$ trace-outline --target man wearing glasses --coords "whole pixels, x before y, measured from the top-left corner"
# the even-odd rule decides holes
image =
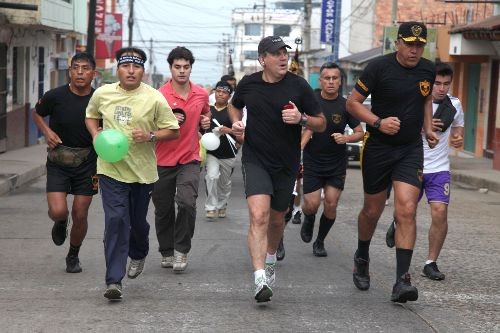
[[[62,245],[66,239],[70,213],[73,221],[71,229],[69,250],[66,260],[66,272],[71,273],[78,273],[82,271],[78,256],[80,247],[86,235],[88,226],[87,217],[93,195],[97,193],[96,166],[97,156],[92,145],[92,138],[85,125],[85,110],[94,90],[90,85],[96,74],[95,69],[96,64],[92,55],[85,53],[78,53],[72,57],[69,73],[69,83],[49,91],[39,100],[32,114],[33,120],[45,137],[48,148],[46,193],[47,191],[48,215],[54,221],[52,236],[53,242],[58,246]],[[74,198],[71,210],[68,209],[67,194],[73,194]],[[45,122],[43,118],[50,116],[49,124]]]
[[[432,88],[435,78],[435,68],[433,62],[421,58],[427,41],[427,29],[424,24],[417,22],[405,22],[400,25],[396,42],[396,52],[374,59],[362,73],[347,101],[347,110],[354,116],[367,124],[367,129],[361,162],[364,188],[364,204],[358,216],[358,247],[354,257],[353,282],[359,290],[366,290],[370,287],[369,264],[369,246],[378,221],[384,209],[388,186],[393,185],[395,202],[394,214],[397,224],[395,236],[396,252],[396,282],[392,290],[391,301],[401,303],[418,300],[418,289],[412,285],[409,272],[416,236],[416,211],[422,181],[423,157],[422,130],[430,148],[434,148],[439,140],[432,126]],[[363,106],[363,101],[371,94],[371,111]]]

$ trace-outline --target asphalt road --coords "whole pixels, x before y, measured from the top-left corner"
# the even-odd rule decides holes
[[[68,242],[59,248],[53,245],[50,235],[52,223],[46,215],[45,176],[0,199],[0,331],[7,332],[329,332],[500,332],[499,252],[500,226],[500,194],[492,192],[485,194],[453,186],[449,218],[450,222],[449,234],[439,262],[440,269],[447,275],[446,281],[430,281],[420,276],[427,249],[427,232],[430,222],[428,206],[421,202],[418,214],[418,239],[411,270],[414,284],[419,288],[419,300],[405,305],[392,304],[389,299],[395,276],[395,253],[385,246],[385,231],[391,220],[392,204],[388,206],[381,219],[371,247],[371,266],[372,288],[365,292],[357,290],[352,283],[352,258],[357,242],[356,218],[362,202],[361,176],[358,167],[350,168],[338,211],[338,218],[326,241],[329,257],[317,258],[312,255],[312,244],[302,243],[299,234],[300,226],[289,224],[285,232],[286,258],[278,265],[275,295],[270,303],[258,306],[253,299],[253,274],[246,244],[248,217],[240,168],[234,172],[232,197],[227,218],[209,222],[204,218],[204,185],[200,184],[198,219],[187,271],[176,275],[169,269],[161,268],[154,227],[153,204],[150,208],[150,250],[144,273],[135,280],[124,279],[124,301],[110,304],[104,297],[103,214],[100,196],[96,196],[91,207],[89,231],[80,255],[84,272],[77,274],[66,274],[64,259],[67,252]]]

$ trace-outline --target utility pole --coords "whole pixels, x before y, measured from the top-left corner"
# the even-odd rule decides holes
[[[133,29],[134,21],[134,0],[129,0],[129,8],[128,27],[129,31],[128,44],[129,47],[132,46]]]
[[[222,33],[223,37],[222,43],[223,51],[223,72],[221,73],[225,74],[227,73],[228,65],[228,58],[230,46],[230,34],[228,33]]]
[[[396,25],[397,19],[398,4],[398,0],[392,0],[392,6],[391,19],[391,23],[392,25]]]
[[[266,24],[266,19],[265,21],[266,13],[266,0],[263,0],[263,9],[262,32],[262,37],[263,39],[266,35],[265,36]]]
[[[311,24],[312,4],[312,0],[304,0],[304,28],[302,42],[303,40],[303,50],[304,68],[303,72],[304,74],[304,78],[309,82],[309,54],[311,46],[310,47],[311,31]]]
[[[95,42],[95,30],[96,8],[96,0],[90,0],[89,3],[89,15],[88,22],[87,37],[87,41],[86,52],[87,52],[94,56]]]

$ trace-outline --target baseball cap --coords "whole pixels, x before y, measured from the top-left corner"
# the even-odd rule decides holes
[[[398,38],[400,38],[406,42],[418,42],[427,43],[427,28],[423,23],[411,21],[412,22],[404,22],[399,26],[398,33]]]
[[[277,36],[267,36],[260,41],[258,47],[258,55],[266,53],[264,52],[268,52],[272,53],[284,47],[291,49],[290,45],[285,44],[281,37]]]
[[[234,91],[233,90],[232,86],[225,81],[218,81],[215,87],[216,90],[219,89],[219,88],[224,90],[230,94]]]

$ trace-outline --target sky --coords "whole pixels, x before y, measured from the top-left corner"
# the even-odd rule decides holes
[[[261,4],[262,0],[251,1],[247,0],[234,0],[230,1],[210,0],[134,0],[134,15],[135,23],[133,31],[133,45],[144,49],[149,57],[150,39],[153,38],[153,65],[156,66],[157,72],[166,76],[170,75],[168,64],[166,60],[168,54],[175,46],[184,46],[191,50],[195,58],[191,79],[195,83],[205,85],[214,85],[224,73],[222,58],[221,42],[229,37],[225,34],[234,35],[234,30],[231,25],[231,14],[233,8],[240,8],[253,7],[254,3]],[[128,0],[120,0],[118,6],[123,15],[123,46],[128,46],[129,35],[127,22],[129,14]],[[148,63],[145,70],[148,70]]]

